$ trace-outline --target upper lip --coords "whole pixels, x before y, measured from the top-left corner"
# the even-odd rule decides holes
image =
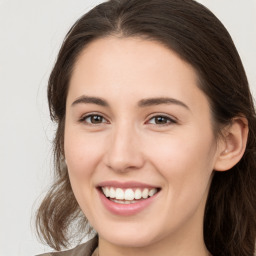
[[[99,187],[107,187],[124,188],[150,188],[148,189],[155,188],[160,188],[157,186],[153,185],[139,182],[135,181],[131,181],[125,182],[116,181],[112,180],[113,181],[105,181],[101,182],[96,186]]]

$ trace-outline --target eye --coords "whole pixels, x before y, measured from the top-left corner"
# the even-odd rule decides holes
[[[176,123],[176,121],[169,117],[161,115],[156,115],[158,116],[155,116],[149,119],[148,123],[150,124],[161,125],[166,125]]]
[[[82,122],[86,122],[84,123],[94,125],[105,123],[109,123],[108,122],[103,116],[95,114],[89,114],[91,115],[87,115],[83,117],[82,117],[80,121]]]

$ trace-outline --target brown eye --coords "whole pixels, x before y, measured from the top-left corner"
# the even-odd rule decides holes
[[[105,118],[99,115],[87,115],[89,116],[85,116],[81,121],[85,122],[89,124],[98,124],[105,123],[107,122]]]
[[[169,117],[165,116],[163,116],[157,115],[159,116],[155,116],[150,119],[148,123],[150,124],[163,125],[175,123],[177,122],[175,121]]]
[[[103,119],[102,117],[97,115],[94,115],[90,117],[90,119],[91,123],[98,124],[98,123],[102,123]]]

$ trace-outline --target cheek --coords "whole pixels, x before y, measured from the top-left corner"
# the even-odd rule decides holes
[[[211,147],[211,143],[205,143],[205,141],[190,140],[184,140],[182,145],[180,140],[173,139],[168,145],[163,145],[153,152],[151,156],[152,161],[165,181],[165,186],[168,190],[165,190],[166,199],[169,203],[165,203],[162,207],[166,213],[172,212],[177,220],[184,221],[184,219],[189,219],[199,208],[203,211],[209,188],[212,174],[213,162],[213,156]]]
[[[151,149],[147,151],[148,158],[167,182],[174,186],[179,194],[181,190],[185,190],[194,186],[206,188],[213,169],[216,149],[214,139],[211,133],[200,134],[196,129],[193,134],[191,131],[187,137],[185,132],[180,135],[176,134],[173,136],[167,136],[161,140],[160,140],[156,147],[146,147]]]
[[[92,212],[91,195],[95,193],[95,190],[93,182],[93,175],[101,158],[102,153],[102,144],[100,144],[101,139],[97,139],[95,136],[85,136],[84,132],[72,131],[71,129],[67,128],[65,132],[64,146],[65,154],[68,170],[69,177],[73,191],[78,203],[83,211],[85,212],[87,217],[91,217],[90,214]]]
[[[79,177],[86,176],[90,175],[94,169],[97,165],[101,158],[103,150],[103,141],[102,143],[103,138],[95,136],[85,135],[81,131],[81,133],[77,132],[73,132],[68,129],[65,133],[64,146],[66,160],[71,174]]]

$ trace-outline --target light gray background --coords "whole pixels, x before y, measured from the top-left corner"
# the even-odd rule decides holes
[[[0,0],[0,145],[0,256],[23,256],[34,255],[40,252],[49,251],[47,247],[40,244],[35,237],[34,227],[31,223],[31,219],[40,199],[47,189],[51,176],[52,166],[51,145],[54,129],[48,115],[46,96],[47,80],[63,38],[70,27],[82,14],[101,1],[85,0]],[[255,68],[256,52],[256,0],[199,0],[216,14],[228,29],[237,47],[243,61],[253,93],[256,95],[256,72]]]

